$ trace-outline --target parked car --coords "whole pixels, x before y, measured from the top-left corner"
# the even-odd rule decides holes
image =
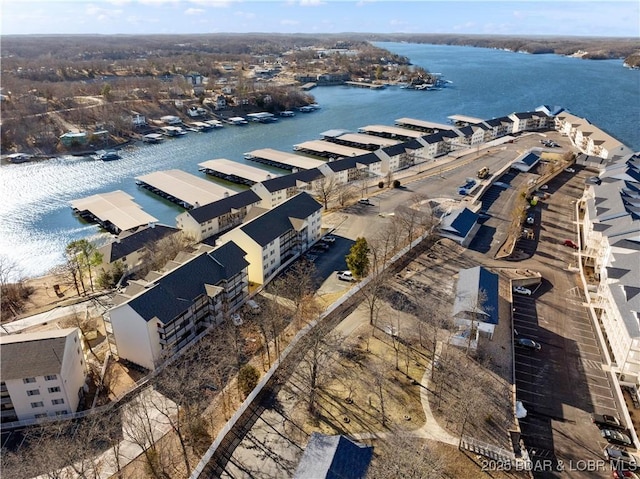
[[[322,242],[317,242],[312,248],[312,250],[316,249],[317,250],[322,251],[320,252],[326,251],[330,249],[329,245]]]
[[[253,314],[257,314],[261,312],[261,309],[259,304],[254,300],[251,299],[246,301],[245,306],[245,310],[249,313]]]
[[[545,184],[540,186],[540,190],[546,190],[548,189],[548,185]]]
[[[625,470],[624,467],[629,467],[624,465],[621,468],[613,470],[612,473],[612,478],[615,479],[640,479],[640,476],[634,472],[630,470]],[[635,469],[635,466],[631,466],[634,467]]]
[[[533,292],[529,289],[522,286],[514,286],[513,289],[513,291],[519,294],[528,295],[530,296],[532,293]]]
[[[574,242],[572,240],[566,239],[563,244],[577,250],[578,249],[578,245]]]
[[[358,204],[367,205],[373,205],[373,203],[368,199],[370,198],[365,198],[358,200]]]
[[[571,173],[575,173],[575,169],[571,168],[565,168],[564,171],[567,172]]]
[[[344,281],[352,282],[356,280],[355,279],[352,273],[353,272],[346,270],[348,271],[339,271],[337,274],[338,279]]]
[[[619,419],[615,416],[603,414],[592,414],[591,417],[592,422],[599,427],[602,427],[610,429],[616,429],[620,430],[625,428],[621,424]]]
[[[541,350],[541,345],[535,341],[531,339],[527,338],[518,338],[514,341],[516,345],[521,347],[537,351]]]
[[[616,448],[615,447],[607,446],[604,450],[604,454],[605,458],[615,464],[620,466],[627,465],[636,466],[637,462],[635,457],[625,450]]]
[[[333,243],[336,241],[336,237],[331,235],[326,235],[328,236],[324,236],[321,240],[324,242],[329,243]]]
[[[602,429],[600,432],[603,438],[605,438],[608,442],[624,446],[633,446],[633,443],[629,437],[625,434],[619,431],[611,429]]]
[[[532,225],[535,223],[535,219],[534,216],[530,215],[528,217],[527,215],[526,222],[527,224]]]

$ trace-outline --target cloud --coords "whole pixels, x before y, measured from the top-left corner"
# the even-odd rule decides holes
[[[233,14],[236,16],[246,19],[251,20],[256,18],[258,16],[253,12],[241,11],[237,11]]]
[[[97,20],[102,22],[112,20],[122,15],[123,11],[115,9],[98,7],[98,6],[92,4],[88,4],[85,10],[86,15],[93,17]]]
[[[326,2],[322,0],[290,0],[286,3],[291,6],[313,7],[318,6],[325,5]]]
[[[291,26],[300,24],[300,22],[296,20],[284,19],[279,22],[282,25],[289,25]]]
[[[189,8],[183,12],[186,15],[199,15],[205,13],[205,11],[204,9],[196,8]]]
[[[199,5],[219,8],[223,8],[228,7],[235,3],[241,3],[243,0],[188,0],[192,3]]]

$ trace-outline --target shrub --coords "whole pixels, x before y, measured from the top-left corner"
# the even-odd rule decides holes
[[[384,188],[384,181],[379,181],[378,186],[380,189]]]
[[[260,377],[260,373],[253,365],[247,364],[240,369],[238,377],[238,383],[241,391],[244,397],[246,398],[256,386]]]
[[[393,187],[395,188],[399,188],[401,184],[401,182],[397,179],[393,181]]]

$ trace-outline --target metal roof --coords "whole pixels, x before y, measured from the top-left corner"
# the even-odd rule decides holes
[[[250,183],[252,184],[264,181],[281,175],[266,170],[227,159],[222,158],[207,161],[198,164],[206,173],[223,178],[230,181],[244,183]]]
[[[138,177],[135,179],[161,192],[177,199],[187,205],[194,207],[197,205],[202,206],[236,193],[236,191],[214,183],[210,181],[185,172],[177,169],[171,170],[159,171]]]
[[[368,125],[360,128],[359,129],[360,132],[373,134],[380,133],[399,137],[410,138],[417,138],[421,137],[425,135],[425,133],[414,130],[399,127],[395,126],[377,125]]]
[[[120,190],[113,192],[98,194],[81,199],[71,201],[71,205],[73,209],[81,212],[87,211],[97,218],[103,223],[110,223],[116,226],[119,230],[126,231],[144,225],[158,222],[156,218],[145,212],[133,201],[133,197]]]
[[[314,159],[291,153],[284,152],[274,149],[267,148],[263,149],[254,150],[245,154],[245,158],[254,161],[262,162],[268,164],[290,170],[295,168],[300,169],[309,169],[316,168],[325,163],[325,161]]]
[[[478,118],[464,115],[456,114],[454,115],[448,116],[448,117],[451,121],[458,122],[463,122],[476,124],[480,123],[484,120]]]
[[[421,120],[410,118],[405,117],[395,120],[396,124],[400,126],[405,125],[413,127],[426,129],[431,130],[450,130],[455,128],[451,125],[444,124]]]
[[[398,140],[359,133],[348,133],[339,136],[336,140],[344,141],[365,146],[377,146],[381,147],[392,146],[402,142]]]
[[[363,155],[369,152],[367,150],[363,149],[348,147],[329,142],[322,140],[313,140],[294,145],[294,149],[301,151],[306,151],[323,156],[327,157],[334,156],[347,157]]]

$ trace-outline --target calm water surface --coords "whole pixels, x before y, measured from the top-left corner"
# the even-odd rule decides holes
[[[121,160],[106,162],[69,157],[41,162],[2,166],[0,173],[0,252],[14,260],[26,276],[42,275],[63,261],[64,246],[71,240],[85,237],[104,242],[108,237],[97,226],[83,223],[71,213],[70,201],[99,193],[121,190],[129,193],[142,208],[165,224],[175,226],[175,216],[184,210],[134,185],[135,177],[155,171],[176,168],[204,177],[198,170],[198,163],[220,157],[243,162],[243,153],[260,148],[273,148],[290,152],[294,144],[318,138],[323,131],[336,128],[354,130],[369,124],[393,124],[394,120],[404,116],[445,123],[450,114],[464,114],[487,119],[517,111],[531,110],[542,104],[563,106],[579,116],[585,117],[635,150],[640,150],[640,72],[622,68],[622,60],[588,61],[551,55],[530,55],[467,47],[380,43],[386,49],[408,56],[414,64],[442,74],[452,84],[440,91],[411,91],[394,87],[376,91],[344,87],[315,88],[312,93],[322,108],[315,112],[282,119],[274,124],[253,124],[242,127],[231,126],[205,133],[193,133],[155,145],[136,145],[123,150]]]

